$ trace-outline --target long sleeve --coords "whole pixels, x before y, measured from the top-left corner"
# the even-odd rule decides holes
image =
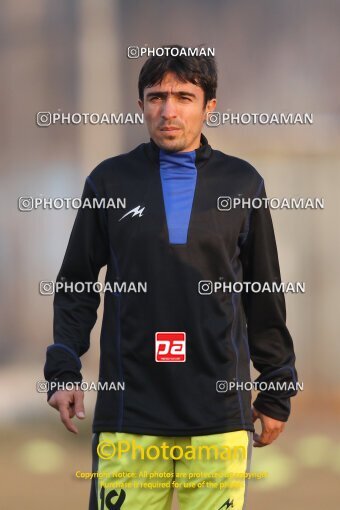
[[[297,380],[294,349],[292,339],[286,325],[286,311],[284,294],[280,292],[266,292],[261,293],[253,292],[244,293],[242,297],[247,321],[248,339],[251,359],[255,368],[260,372],[260,376],[255,381],[259,383],[263,381],[281,385],[280,389],[266,389],[260,392],[254,402],[254,407],[268,416],[283,421],[287,421],[290,413],[290,397],[297,393],[296,389],[289,388],[293,383],[294,387]],[[241,257],[244,281],[255,282],[281,283],[280,271],[276,243],[270,211],[263,201],[261,207],[252,209],[250,213],[248,234],[241,250]],[[265,186],[262,180],[258,197],[262,199],[266,198]],[[284,381],[288,389],[283,386]]]
[[[44,373],[46,381],[74,382],[82,380],[80,357],[89,349],[90,341],[90,333],[97,319],[97,311],[100,301],[99,293],[85,287],[83,291],[77,292],[67,289],[67,284],[89,282],[93,283],[97,282],[100,269],[107,263],[109,250],[108,246],[107,231],[105,227],[105,211],[99,208],[83,207],[78,210],[63,262],[56,281],[64,284],[65,288],[55,293],[54,302],[54,343],[47,348],[47,353]],[[90,176],[86,181],[82,197],[82,204],[86,198],[87,203],[96,197],[96,190]],[[48,391],[48,399],[52,395],[54,391]]]

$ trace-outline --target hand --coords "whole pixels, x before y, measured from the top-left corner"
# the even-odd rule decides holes
[[[75,415],[80,419],[85,419],[84,398],[84,392],[81,390],[57,390],[51,397],[48,401],[48,404],[52,407],[58,410],[60,414],[60,418],[66,428],[71,432],[78,434],[78,429],[71,420]]]
[[[261,434],[254,433],[254,440],[253,447],[261,447],[266,446],[270,444],[275,440],[276,440],[280,433],[283,432],[286,423],[269,417],[265,415],[253,407],[252,410],[252,415],[253,423],[258,419],[260,419],[262,428]]]

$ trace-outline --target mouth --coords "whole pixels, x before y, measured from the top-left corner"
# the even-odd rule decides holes
[[[169,126],[171,127],[165,127],[160,129],[161,131],[165,131],[167,132],[172,131],[176,131],[180,129],[181,128],[173,127]]]

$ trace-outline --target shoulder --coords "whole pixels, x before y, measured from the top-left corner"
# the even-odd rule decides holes
[[[92,188],[97,188],[98,190],[102,190],[113,185],[115,186],[119,183],[123,183],[127,178],[133,174],[132,169],[135,168],[140,169],[145,163],[143,152],[143,144],[140,145],[128,152],[107,158],[99,163],[91,172],[86,179]]]
[[[226,164],[230,167],[234,168],[248,176],[255,179],[261,180],[263,178],[253,165],[249,162],[245,160],[238,157],[226,154],[219,150],[213,149],[213,154],[214,158]]]
[[[132,150],[128,152],[114,156],[108,158],[100,162],[92,171],[89,175],[90,178],[102,180],[111,175],[113,171],[116,171],[123,168],[136,161],[140,156],[143,143]]]
[[[226,154],[221,151],[213,149],[213,160],[222,173],[225,173],[234,180],[233,181],[243,185],[254,193],[264,185],[264,179],[257,169],[249,162],[238,157]]]

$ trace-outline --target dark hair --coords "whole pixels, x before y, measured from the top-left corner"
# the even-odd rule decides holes
[[[175,73],[180,81],[186,82],[190,82],[202,88],[204,92],[204,107],[208,101],[216,97],[217,81],[217,68],[214,56],[194,56],[188,55],[188,48],[178,45],[163,45],[162,48],[176,48],[185,50],[185,55],[172,56],[171,54],[160,56],[152,56],[147,59],[142,68],[139,75],[138,84],[139,99],[143,101],[145,88],[150,87],[161,82],[165,74],[169,72]]]

